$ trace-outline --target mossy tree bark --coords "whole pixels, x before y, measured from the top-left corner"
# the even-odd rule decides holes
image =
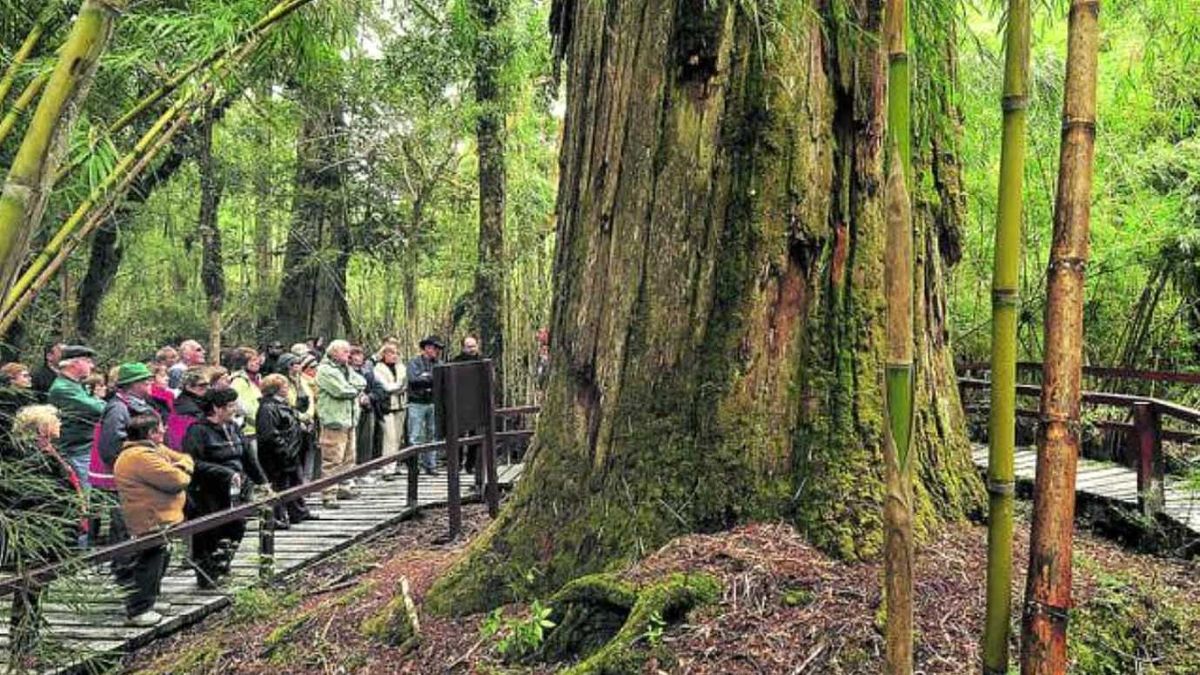
[[[681,532],[718,530],[749,519],[788,517],[818,545],[847,557],[876,555],[882,546],[882,462],[886,304],[884,296],[884,147],[886,75],[881,0],[842,0],[832,3],[756,3],[702,0],[558,0],[551,18],[567,68],[568,106],[562,151],[550,382],[526,473],[508,507],[426,599],[433,611],[472,611],[500,601],[523,572],[537,568],[535,593],[645,553]],[[961,200],[948,86],[923,82],[916,88],[928,101],[915,143],[916,290],[915,513],[917,530],[977,506],[981,492],[970,461],[944,328],[943,256],[953,249]],[[952,68],[952,34],[933,60],[943,72]]]
[[[507,57],[503,22],[507,17],[509,0],[472,0],[470,7],[476,26],[474,87],[477,108],[476,130],[479,164],[479,224],[478,257],[474,294],[474,322],[480,335],[482,353],[497,363],[502,363],[504,346],[502,312],[506,284],[504,242],[506,214],[506,96],[502,89],[501,74]]]
[[[277,305],[275,333],[282,342],[297,342],[310,336],[339,337],[349,333],[348,313],[345,309],[346,268],[351,244],[346,220],[342,160],[345,156],[345,121],[340,106],[322,101],[316,92],[304,92],[307,103],[297,140],[297,170],[292,220],[287,239],[280,295]]]
[[[200,188],[200,205],[197,231],[201,242],[202,256],[201,277],[206,296],[209,321],[209,353],[219,362],[221,351],[222,314],[225,292],[222,243],[219,220],[219,210],[224,188],[213,149],[213,137],[215,120],[212,108],[207,108],[197,132],[197,158]]]

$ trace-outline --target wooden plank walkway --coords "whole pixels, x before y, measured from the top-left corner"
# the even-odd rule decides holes
[[[1077,492],[1137,507],[1137,475],[1135,471],[1120,465],[1081,458],[1078,464],[1076,480]],[[1168,477],[1165,488],[1165,515],[1200,536],[1200,493],[1186,489],[1180,481]],[[1036,452],[1034,448],[1018,448],[1013,459],[1017,481],[1030,482],[1034,480],[1036,465]],[[972,452],[975,464],[982,469],[987,468],[988,450],[986,445],[974,444]]]
[[[75,659],[54,669],[58,672],[78,671],[86,665],[115,660],[145,645],[183,629],[230,605],[235,591],[258,582],[258,521],[252,519],[234,562],[231,582],[224,588],[204,591],[197,588],[194,573],[182,565],[186,549],[181,542],[174,542],[171,562],[156,609],[166,618],[153,628],[126,627],[121,591],[115,587],[105,569],[94,569],[52,584],[43,610],[48,624],[45,635],[57,649],[75,655]],[[342,502],[338,510],[320,509],[318,495],[307,498],[311,509],[322,517],[275,533],[275,571],[281,577],[333,555],[421,510],[447,502],[447,479],[444,473],[438,477],[420,477],[418,505],[414,508],[405,507],[406,479],[361,486],[361,498]],[[0,603],[0,672],[7,672],[10,600],[6,596]],[[519,477],[524,465],[498,466],[501,486],[512,485]],[[469,475],[463,474],[463,498],[474,496],[474,488]]]

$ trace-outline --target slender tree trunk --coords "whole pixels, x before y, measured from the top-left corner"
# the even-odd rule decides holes
[[[223,185],[213,152],[214,119],[211,109],[206,111],[204,120],[198,131],[197,159],[199,167],[201,196],[198,226],[202,252],[201,277],[207,299],[207,309],[209,324],[209,352],[215,360],[220,358],[222,325],[221,320],[225,291],[222,244],[219,223],[219,208],[223,190]]]
[[[912,174],[912,143],[910,107],[911,91],[909,57],[907,45],[908,9],[906,0],[888,0],[885,10],[884,36],[888,54],[888,133],[887,228],[885,275],[887,310],[887,360],[885,366],[886,406],[888,419],[883,446],[885,495],[883,509],[886,624],[885,643],[887,673],[893,675],[906,675],[912,672],[913,578],[914,549],[912,523],[911,452],[914,385],[913,312],[913,228],[908,185]]]
[[[125,0],[83,0],[71,31],[60,51],[58,62],[47,84],[19,149],[8,171],[0,199],[0,290],[6,291],[19,269],[32,232],[40,225],[64,144],[86,99],[100,56],[107,47],[117,15],[125,6]]]
[[[1071,606],[1072,556],[1076,470],[1079,448],[1080,404],[1085,269],[1088,257],[1096,114],[1097,67],[1099,40],[1099,3],[1094,0],[1073,0],[1070,12],[1061,150],[1051,254],[1047,277],[1044,366],[1040,412],[1041,419],[1023,628],[1022,674],[1047,675],[1067,672],[1066,623]]]
[[[96,232],[91,241],[88,268],[81,282],[75,317],[76,333],[85,340],[93,335],[103,301],[118,273],[125,249],[120,244],[121,224],[130,222],[136,211],[159,186],[170,180],[186,158],[186,153],[176,147],[154,170],[142,175],[130,190],[121,207],[116,210]]]
[[[1010,0],[1006,28],[1006,56],[1003,107],[1004,120],[994,257],[992,346],[991,367],[992,379],[989,430],[990,447],[988,473],[989,511],[987,587],[987,607],[983,654],[985,675],[1002,675],[1009,671],[1008,645],[1011,609],[1013,511],[1015,490],[1014,474],[1017,342],[1023,198],[1023,183],[1030,44],[1030,9],[1028,0]]]
[[[502,26],[508,11],[508,0],[471,0],[471,8],[478,25],[476,44],[474,84],[478,113],[476,128],[479,162],[479,218],[478,265],[475,280],[474,306],[482,353],[498,364],[502,363],[504,346],[503,315],[504,291],[506,284],[506,263],[504,249],[504,234],[506,215],[506,184],[505,153],[506,97],[501,90],[500,77],[507,57]],[[503,392],[503,386],[498,384],[497,390]],[[497,377],[504,374],[498,370]]]
[[[842,8],[855,21],[800,3],[772,3],[764,16],[751,16],[737,0],[558,0],[554,8],[557,43],[567,58],[568,105],[561,159],[550,378],[527,473],[500,517],[426,598],[433,611],[470,611],[502,601],[510,591],[502,579],[518,570],[539,569],[535,593],[653,550],[678,533],[719,530],[743,520],[787,518],[823,548],[848,557],[877,555],[882,549],[885,332],[884,256],[886,245],[884,148],[886,75],[880,0],[852,0]],[[973,478],[965,437],[952,430],[915,436],[922,486],[914,496],[918,527],[961,514],[974,503]],[[922,318],[917,372],[938,380],[922,384],[916,406],[922,431],[958,404],[942,325]],[[939,289],[941,254],[930,212],[921,213],[923,290]],[[940,297],[928,297],[918,305],[921,312],[945,308]]]

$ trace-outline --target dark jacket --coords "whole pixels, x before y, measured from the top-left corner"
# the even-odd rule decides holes
[[[407,365],[407,376],[408,398],[409,403],[427,404],[433,403],[433,368],[438,365],[438,361],[426,358],[424,354],[420,354],[411,360]]]
[[[59,375],[49,390],[48,402],[58,408],[62,424],[59,446],[64,456],[71,457],[90,454],[94,435],[95,424],[99,422],[105,408],[105,402],[91,395],[82,384],[63,375]]]
[[[127,428],[132,416],[144,414],[158,414],[145,400],[118,391],[107,403],[102,417],[98,445],[99,454],[104,463],[111,468],[115,463],[128,437]]]
[[[482,360],[482,356],[477,354],[475,355],[468,354],[464,352],[461,352],[452,359],[451,358],[451,363],[458,363],[478,361]]]
[[[302,429],[298,413],[284,400],[276,396],[270,396],[261,399],[256,418],[259,460],[266,472],[273,475],[296,469],[301,465]]]
[[[253,462],[245,463],[245,440],[233,425],[220,425],[205,419],[191,425],[184,436],[183,451],[192,457],[195,463],[193,478],[188,490],[189,510],[192,515],[202,515],[228,508],[231,502],[229,490],[234,476],[241,476],[242,485],[241,498],[248,497],[251,485],[246,466],[254,466]]]

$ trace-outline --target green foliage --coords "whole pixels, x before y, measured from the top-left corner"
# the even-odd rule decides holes
[[[1200,168],[1196,161],[1200,140],[1200,76],[1194,64],[1200,52],[1200,10],[1195,3],[1152,1],[1106,3],[1098,92],[1099,120],[1092,220],[1092,259],[1088,268],[1085,311],[1086,357],[1090,363],[1166,368],[1190,368],[1200,345],[1195,317],[1197,255],[1194,244],[1200,224]],[[950,285],[951,326],[961,361],[987,360],[991,300],[990,279],[999,157],[1002,19],[994,6],[989,14],[971,10],[961,36],[958,99],[963,113],[963,161],[969,219],[964,234],[964,257]],[[1021,360],[1040,360],[1045,277],[1056,183],[1066,31],[1065,13],[1056,5],[1053,11],[1037,10],[1034,21],[1029,120],[1029,152],[1025,178],[1025,216],[1020,294],[1019,344]],[[1153,293],[1163,267],[1168,281],[1152,304]]]
[[[1105,571],[1099,564],[1086,560],[1080,561],[1097,576],[1096,594],[1072,610],[1070,619],[1069,650],[1073,660],[1072,672],[1088,675],[1121,675],[1134,672],[1159,673],[1193,673],[1200,669],[1200,656],[1195,649],[1196,640],[1200,637],[1200,609],[1179,601],[1154,579],[1138,578],[1127,573]]]
[[[481,625],[480,630],[482,638],[493,640],[498,653],[507,661],[518,661],[534,654],[541,646],[545,638],[547,630],[555,627],[556,623],[549,619],[554,610],[536,600],[529,606],[528,614],[505,617],[504,608],[497,608],[490,613]]]

